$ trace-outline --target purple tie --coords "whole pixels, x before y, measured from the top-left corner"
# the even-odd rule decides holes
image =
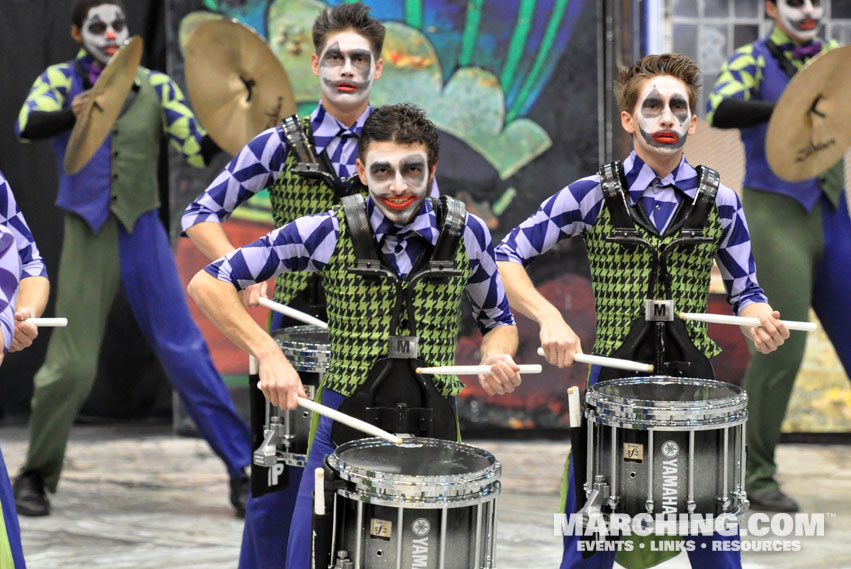
[[[801,60],[817,55],[821,51],[822,45],[820,42],[815,41],[806,45],[799,45],[794,48],[792,52],[793,58]]]

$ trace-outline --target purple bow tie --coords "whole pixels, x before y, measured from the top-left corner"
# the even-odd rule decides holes
[[[815,41],[806,45],[797,45],[792,51],[793,58],[802,60],[808,57],[813,57],[821,52],[822,44],[819,42]]]
[[[99,65],[93,63],[89,68],[89,80],[92,85],[94,85],[101,74],[103,70]]]

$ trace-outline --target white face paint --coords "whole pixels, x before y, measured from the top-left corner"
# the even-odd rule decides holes
[[[824,14],[824,9],[821,0],[777,0],[778,17],[785,31],[798,41],[805,42],[814,38]]]
[[[411,221],[419,210],[427,194],[431,184],[426,147],[421,143],[403,145],[389,141],[372,141],[369,145],[366,155],[366,165],[358,161],[359,171],[365,179],[371,197],[383,214],[395,224],[404,225]]]
[[[681,150],[686,141],[693,117],[689,104],[688,92],[683,82],[671,76],[656,76],[647,80],[639,96],[633,115],[639,132],[634,138],[637,144],[654,153],[672,154]]]
[[[355,109],[367,102],[376,73],[376,62],[371,50],[369,42],[364,36],[349,30],[329,36],[322,52],[318,57],[318,69],[323,97],[333,105],[343,110]]]
[[[82,42],[87,52],[99,62],[105,65],[129,37],[125,16],[120,7],[114,4],[101,4],[90,9],[80,30],[82,37]]]

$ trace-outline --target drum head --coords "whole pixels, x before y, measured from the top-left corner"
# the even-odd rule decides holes
[[[447,441],[419,438],[401,445],[394,445],[390,443],[347,448],[336,453],[340,462],[352,469],[367,471],[379,471],[384,473],[416,477],[449,476],[473,473],[484,470],[495,463],[495,459],[491,454],[484,450]]]
[[[735,385],[711,380],[686,379],[666,377],[653,377],[651,378],[631,378],[624,380],[608,381],[602,382],[592,387],[600,394],[608,397],[631,401],[674,402],[707,402],[742,396],[743,389]]]
[[[397,504],[403,503],[413,507],[425,507],[437,503],[459,506],[481,499],[488,499],[499,490],[500,464],[489,451],[465,444],[429,438],[411,438],[399,446],[380,439],[361,439],[340,445],[327,459],[328,465],[343,479],[354,483],[354,487],[339,492],[344,496],[371,503]]]

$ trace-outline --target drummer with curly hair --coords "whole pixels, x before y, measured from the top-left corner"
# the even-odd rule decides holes
[[[623,128],[632,138],[633,150],[623,163],[604,164],[599,173],[573,182],[543,202],[537,211],[508,234],[495,250],[511,307],[540,324],[540,342],[550,363],[566,368],[582,350],[580,340],[557,309],[536,290],[524,267],[564,239],[581,234],[588,251],[597,315],[595,354],[656,363],[656,374],[713,379],[710,358],[721,351],[708,336],[706,324],[676,319],[665,323],[664,332],[646,317],[646,302],[666,303],[670,312],[706,312],[710,273],[716,259],[735,315],[759,318],[761,325],[743,330],[761,353],[776,350],[790,334],[758,285],[745,217],[736,193],[719,182],[716,172],[704,167],[693,167],[684,157],[683,146],[696,127],[695,107],[699,88],[699,69],[690,59],[677,54],[648,55],[620,72],[615,87]],[[615,551],[582,556],[576,535],[564,537],[563,569],[578,567],[613,567]],[[733,568],[742,566],[738,551],[714,551],[709,543],[688,553],[693,567]],[[577,512],[586,498],[575,491],[583,483],[569,456],[565,469],[562,501],[565,513]],[[622,378],[627,372],[594,366],[589,371],[588,386],[602,379]],[[627,565],[634,568],[646,562],[633,560]],[[646,549],[635,548],[635,553],[647,557]]]
[[[438,131],[421,110],[409,104],[376,108],[363,125],[356,164],[359,182],[368,188],[368,199],[354,193],[327,212],[301,217],[216,261],[194,276],[188,292],[225,336],[259,360],[260,389],[272,404],[293,410],[305,392],[299,377],[271,336],[256,324],[239,300],[238,291],[280,273],[302,272],[319,274],[325,291],[332,358],[316,398],[323,404],[393,431],[418,434],[426,424],[426,436],[455,440],[458,434],[453,399],[465,386],[453,375],[422,376],[415,370],[420,366],[452,365],[455,357],[462,295],[467,294],[482,336],[481,363],[492,366],[492,373],[478,377],[487,394],[512,392],[521,379],[512,357],[517,347],[517,332],[498,273],[489,232],[481,219],[465,211],[463,203],[450,197],[427,198],[438,165]],[[312,477],[302,477],[290,530],[286,567],[300,569],[309,566]],[[315,422],[305,470],[311,473],[337,445],[362,436],[324,417]]]

